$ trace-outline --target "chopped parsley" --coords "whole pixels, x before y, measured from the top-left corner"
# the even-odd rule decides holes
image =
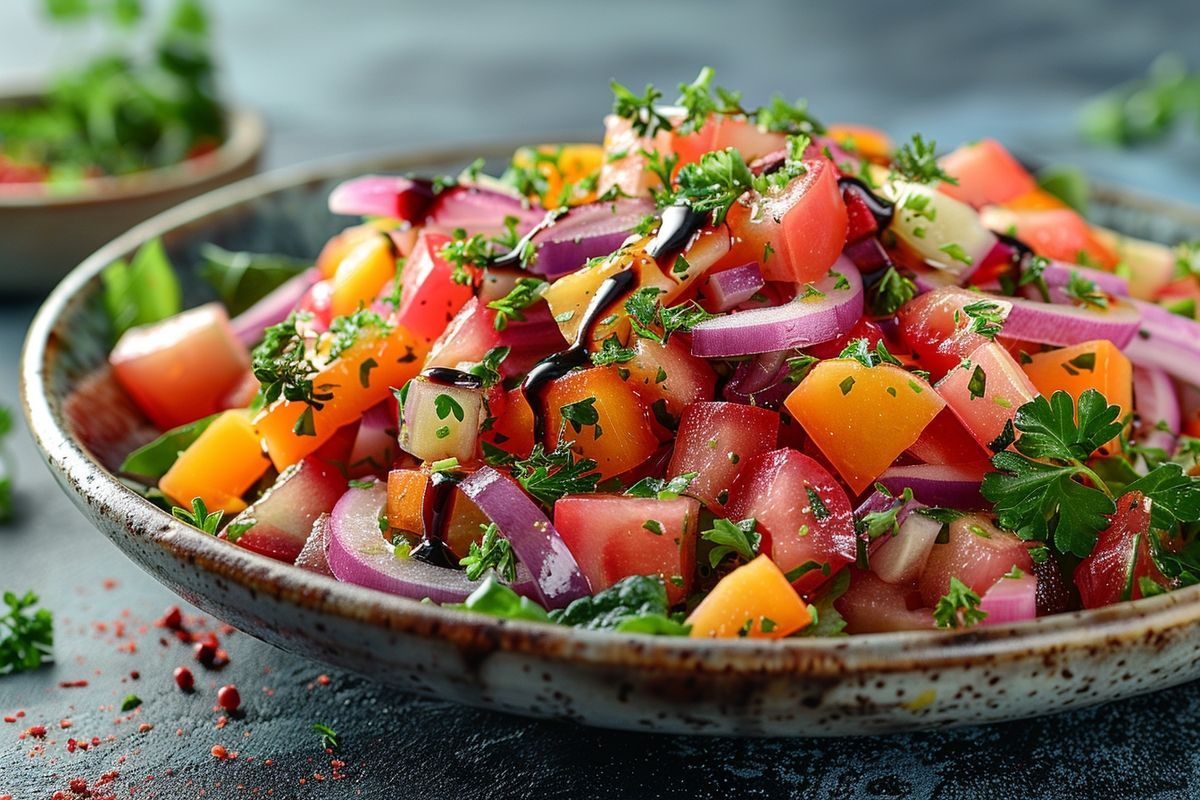
[[[671,130],[671,122],[663,113],[656,108],[655,104],[663,95],[649,83],[641,95],[637,95],[627,87],[614,80],[610,85],[614,95],[613,115],[629,120],[633,129],[639,136],[649,137],[661,129]]]
[[[1071,271],[1068,282],[1064,289],[1065,294],[1075,302],[1083,306],[1095,308],[1103,310],[1109,307],[1109,299],[1107,294],[1100,290],[1096,282],[1086,278],[1076,270]]]
[[[958,181],[943,170],[938,164],[936,158],[936,141],[931,140],[926,142],[920,133],[914,133],[910,141],[900,147],[893,158],[892,170],[901,177],[912,182],[927,184],[942,181],[956,186]]]
[[[704,66],[692,84],[679,84],[680,95],[674,104],[684,109],[685,116],[676,129],[679,134],[688,134],[699,130],[712,115],[733,115],[746,113],[742,107],[740,94],[720,87],[716,88],[715,100],[710,87],[715,73],[711,67]]]
[[[39,602],[37,595],[30,591],[21,596],[7,590],[3,595],[4,604],[7,608],[0,618],[0,675],[34,669],[52,660],[53,632],[53,614],[47,609],[33,609]]]
[[[588,398],[572,403],[563,406],[560,411],[562,418],[577,434],[582,432],[583,427],[590,426],[594,428],[593,438],[599,439],[603,432],[599,422],[599,413],[595,406],[597,397],[588,397]]]
[[[1007,309],[998,302],[990,300],[979,300],[966,305],[960,310],[965,314],[969,321],[966,326],[966,330],[992,340],[1001,332],[1008,313]],[[956,311],[956,323],[961,323],[961,318]]]
[[[479,580],[488,570],[492,570],[507,582],[511,583],[516,578],[516,562],[511,543],[499,534],[499,528],[495,523],[480,526],[483,532],[479,542],[471,541],[467,555],[458,562],[464,567],[468,579],[474,581]]]
[[[935,623],[939,628],[950,628],[969,627],[978,623],[987,617],[987,613],[979,608],[982,598],[956,577],[950,577],[949,592],[937,601],[933,611]]]
[[[474,279],[470,269],[481,269],[488,265],[494,254],[492,242],[480,233],[468,237],[465,229],[457,228],[452,231],[452,240],[444,244],[439,252],[440,257],[451,264],[453,269],[451,279],[455,284],[470,285]]]
[[[198,496],[192,499],[192,506],[191,510],[175,506],[171,509],[173,517],[208,534],[216,534],[217,530],[224,515],[224,511],[220,509],[210,513],[207,508],[205,501]]]
[[[622,345],[615,334],[601,341],[601,349],[590,354],[591,361],[596,366],[607,366],[618,363],[626,363],[636,358],[636,350]]]
[[[678,332],[689,333],[695,325],[718,315],[711,314],[694,302],[671,306],[664,306],[658,298],[660,292],[658,288],[650,286],[638,289],[625,302],[624,307],[629,315],[632,328],[638,336],[663,344],[667,342],[673,334]]]
[[[666,500],[674,499],[686,492],[693,480],[697,477],[699,473],[691,472],[667,480],[651,477],[645,477],[626,490],[624,494],[628,496]]]
[[[542,293],[549,284],[545,281],[538,278],[520,277],[513,288],[505,297],[488,302],[486,307],[496,312],[494,326],[497,331],[505,331],[510,321],[525,321],[524,311],[542,298]]]
[[[771,132],[790,134],[803,134],[811,136],[825,133],[825,126],[809,113],[806,100],[800,99],[789,104],[780,94],[774,94],[767,104],[757,109],[753,116],[760,127]]]
[[[571,448],[571,442],[560,442],[553,451],[547,452],[541,443],[535,444],[529,458],[514,460],[511,465],[513,477],[527,492],[549,508],[562,496],[595,492],[600,476],[596,471],[597,463],[589,459],[577,459]]]
[[[309,342],[298,324],[310,321],[311,315],[306,312],[293,312],[283,322],[265,329],[262,342],[253,350],[251,368],[254,376],[260,383],[260,393],[264,406],[281,399],[308,404],[310,410],[320,410],[333,396],[328,386],[314,386],[313,379],[319,370],[309,354]]]
[[[914,281],[899,271],[894,265],[890,265],[883,273],[881,277],[867,289],[867,304],[872,314],[878,317],[886,317],[894,315],[899,308],[917,295],[917,288]]]

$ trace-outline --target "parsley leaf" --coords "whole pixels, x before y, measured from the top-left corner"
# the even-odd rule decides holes
[[[890,353],[882,339],[877,342],[873,349],[870,345],[869,340],[865,338],[858,338],[848,342],[846,346],[839,355],[838,358],[855,360],[867,367],[873,367],[883,364],[890,364],[896,366],[902,366],[901,362]]]
[[[651,136],[659,130],[672,128],[670,120],[655,107],[655,102],[663,96],[649,83],[641,95],[635,94],[628,88],[614,80],[609,84],[614,94],[613,114],[631,121],[632,129],[640,136],[646,137]]]
[[[630,316],[631,327],[638,336],[665,344],[675,332],[688,333],[699,323],[717,316],[708,312],[694,302],[671,306],[663,306],[658,298],[660,291],[657,287],[648,286],[640,288],[625,301],[624,308]]]
[[[447,604],[443,607],[473,611],[495,617],[531,621],[550,622],[549,615],[540,605],[526,597],[521,596],[502,582],[494,575],[487,575],[477,588],[460,604]]]
[[[603,432],[599,422],[599,411],[595,408],[596,396],[587,398],[564,406],[559,410],[563,420],[569,424],[576,434],[581,433],[584,426],[594,426],[594,438],[599,439]]]
[[[468,268],[481,269],[488,265],[494,253],[492,243],[480,233],[468,237],[465,229],[457,228],[452,231],[452,239],[443,245],[439,253],[440,257],[451,264],[453,269],[451,279],[455,284],[470,285],[474,279]]]
[[[481,388],[488,389],[501,382],[502,376],[500,369],[501,364],[511,351],[510,346],[498,346],[488,350],[480,361],[467,369],[468,373],[481,379]]]
[[[606,366],[618,363],[626,363],[636,358],[636,349],[623,346],[615,334],[602,341],[600,350],[589,354],[594,366]]]
[[[743,561],[750,562],[758,553],[763,536],[755,530],[756,520],[751,518],[735,522],[722,518],[716,518],[713,522],[713,528],[700,532],[700,538],[716,545],[709,552],[710,565],[714,568],[729,555],[733,554]]]
[[[1000,303],[992,300],[978,300],[963,306],[961,310],[969,320],[966,330],[992,340],[1002,331],[1003,324],[1007,318],[1009,309]],[[956,323],[961,322],[956,311]]]
[[[215,534],[224,515],[224,511],[220,509],[210,514],[204,500],[198,496],[192,499],[192,506],[191,510],[186,509],[176,506],[172,508],[172,515],[177,519],[208,534]]]
[[[520,321],[525,321],[524,310],[538,302],[542,297],[542,293],[549,284],[545,281],[537,278],[522,277],[517,280],[513,289],[504,297],[487,303],[487,308],[496,311],[494,326],[497,331],[504,331],[511,320]]]
[[[1186,473],[1179,464],[1171,462],[1161,464],[1144,476],[1124,487],[1124,492],[1140,492],[1151,500],[1151,523],[1153,528],[1173,530],[1180,524],[1200,521],[1200,479]]]
[[[959,182],[943,170],[938,164],[936,158],[936,141],[926,142],[919,133],[914,133],[910,141],[901,146],[894,156],[892,170],[903,178],[916,183],[932,183],[940,180],[956,186]]]
[[[528,493],[549,507],[563,496],[594,492],[600,476],[595,470],[598,463],[589,459],[577,460],[569,442],[560,442],[554,450],[547,453],[541,442],[535,445],[528,458],[515,460],[511,466],[513,476]]]
[[[338,738],[339,734],[334,729],[327,725],[322,723],[313,723],[312,730],[320,735],[320,741],[323,748],[329,750],[334,750],[338,749],[339,743]]]
[[[885,270],[880,278],[870,285],[867,292],[867,303],[872,315],[879,317],[892,316],[903,305],[917,295],[917,288],[915,282],[892,265]]]
[[[30,610],[38,604],[38,598],[31,590],[21,597],[10,591],[3,593],[3,601],[8,610],[0,619],[0,675],[34,669],[52,660],[53,630],[53,614],[47,609]]]
[[[893,502],[887,509],[865,513],[856,523],[856,531],[872,540],[876,539],[885,534],[897,535],[900,525],[899,514],[913,499],[912,489],[906,487],[898,497],[893,498]],[[876,489],[885,495],[890,496],[885,487],[877,483]]]
[[[499,534],[499,528],[494,522],[486,525],[480,525],[483,534],[479,542],[471,541],[467,556],[459,560],[459,565],[464,567],[468,580],[476,581],[489,570],[493,570],[507,582],[511,583],[516,578],[516,565],[515,556],[510,542]]]
[[[810,114],[805,100],[799,99],[792,103],[787,102],[780,94],[774,94],[767,105],[761,107],[753,114],[758,125],[768,131],[777,133],[815,135],[825,133],[825,126]]]
[[[711,85],[714,74],[712,67],[704,66],[692,84],[679,84],[680,95],[674,104],[685,110],[685,116],[676,129],[679,134],[691,133],[700,129],[712,114],[732,115],[745,113],[740,104],[741,94],[718,87],[716,100],[712,97]]]
[[[550,612],[551,620],[560,624],[589,629],[669,635],[686,635],[691,629],[668,616],[669,608],[665,583],[657,576],[632,575],[593,595],[579,598],[564,608]]]
[[[969,627],[987,618],[987,612],[978,608],[982,598],[956,577],[951,577],[948,593],[936,602],[933,612],[935,623],[939,628],[948,628]]]
[[[686,492],[692,482],[699,474],[694,472],[689,472],[673,478],[668,481],[660,478],[648,477],[642,479],[627,489],[624,494],[628,496],[665,500],[674,499]]]
[[[1107,294],[1100,289],[1095,281],[1085,278],[1076,270],[1071,271],[1068,282],[1064,289],[1065,294],[1080,305],[1105,310],[1109,305],[1109,299]]]
[[[722,224],[731,205],[754,185],[754,177],[740,153],[732,148],[704,153],[698,162],[689,163],[680,170],[676,178],[678,189],[670,195],[671,202],[685,202],[695,211],[701,213],[711,213],[714,226]]]

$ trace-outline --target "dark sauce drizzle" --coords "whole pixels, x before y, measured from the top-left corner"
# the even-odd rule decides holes
[[[860,179],[849,176],[840,176],[838,180],[839,188],[843,191],[851,191],[859,195],[870,211],[875,220],[880,232],[890,226],[894,216],[894,204],[876,195],[868,185]]]
[[[661,216],[661,224],[653,239],[648,243],[645,249],[646,254],[663,265],[664,256],[683,251],[694,235],[709,221],[709,214],[705,212],[697,212],[685,203],[664,207]]]
[[[433,472],[424,497],[422,513],[424,529],[421,542],[410,551],[410,558],[435,566],[459,569],[458,560],[446,542],[446,531],[450,516],[449,512],[454,490],[463,478],[459,475],[451,472]]]
[[[584,312],[574,342],[566,349],[547,357],[536,364],[527,375],[521,387],[534,416],[534,442],[543,443],[545,438],[545,410],[543,395],[549,383],[564,376],[574,369],[584,366],[588,361],[588,343],[591,332],[595,325],[610,308],[628,294],[637,278],[635,270],[629,269],[611,276],[603,281]]]
[[[550,209],[541,220],[523,236],[519,239],[510,251],[494,257],[489,260],[489,266],[522,266],[522,254],[529,246],[537,235],[552,227],[556,221],[566,213],[566,208]]]
[[[482,378],[471,373],[448,367],[431,367],[422,371],[421,376],[432,382],[442,385],[474,390],[483,388]]]

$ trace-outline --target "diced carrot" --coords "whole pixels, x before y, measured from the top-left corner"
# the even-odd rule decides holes
[[[632,469],[647,460],[658,446],[647,408],[629,384],[622,380],[614,367],[596,367],[573,373],[553,383],[544,395],[547,440],[552,444],[557,438],[561,429],[564,440],[574,440],[575,448],[583,457],[595,460],[602,475],[610,477]],[[595,424],[581,425],[578,430],[563,414],[564,406],[593,400],[597,420]]]
[[[270,464],[264,456],[249,413],[242,410],[229,410],[218,416],[191,445],[181,453],[175,463],[160,480],[159,489],[174,503],[189,509],[194,498],[202,499],[210,511],[222,510],[229,514],[237,513],[247,506],[241,497],[266,471]]]
[[[319,372],[313,379],[314,387],[329,386],[334,397],[312,413],[311,435],[295,430],[307,408],[304,402],[280,401],[262,412],[254,422],[273,464],[281,470],[316,450],[340,427],[353,421],[369,408],[384,399],[393,388],[400,388],[417,373],[428,345],[425,341],[412,336],[406,328],[396,325],[388,335],[382,337],[368,330],[336,360]]]
[[[360,308],[370,306],[383,287],[394,278],[396,266],[396,250],[391,238],[384,234],[378,234],[365,239],[353,246],[341,261],[333,278],[333,288],[331,308],[334,317],[352,314]]]
[[[1085,390],[1094,389],[1103,394],[1109,404],[1120,406],[1122,419],[1132,412],[1132,367],[1128,358],[1109,340],[1095,340],[1068,347],[1032,355],[1021,367],[1039,392],[1049,398],[1058,390],[1067,392],[1076,402]],[[1115,443],[1109,442],[1104,449],[1111,448]]]
[[[411,533],[421,534],[424,526],[423,519],[424,496],[430,475],[419,470],[405,469],[394,469],[389,472],[388,478],[387,513],[388,523],[391,528]]]
[[[863,491],[905,450],[914,444],[925,428],[946,404],[925,381],[899,367],[887,364],[868,367],[853,359],[838,358],[820,362],[786,399],[784,405],[855,493]]]
[[[692,626],[690,636],[697,638],[724,638],[743,637],[777,639],[787,636],[811,624],[812,615],[808,607],[788,582],[782,571],[764,554],[726,575],[690,614],[685,623]]]

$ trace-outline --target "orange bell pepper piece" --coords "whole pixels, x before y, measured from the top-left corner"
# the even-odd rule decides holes
[[[260,442],[251,421],[249,412],[242,410],[229,410],[217,417],[193,443],[179,455],[173,466],[160,479],[159,488],[171,501],[189,509],[194,498],[201,498],[210,511],[222,510],[229,514],[240,512],[247,505],[240,497],[265,474],[270,464],[263,454]]]
[[[1128,358],[1109,340],[1095,340],[1068,347],[1032,355],[1022,368],[1039,393],[1049,398],[1056,391],[1066,391],[1077,403],[1081,394],[1088,389],[1095,389],[1105,397],[1109,404],[1120,407],[1122,420],[1133,411],[1132,384],[1132,366]],[[1106,444],[1102,451],[1112,448],[1119,439]]]
[[[807,605],[792,587],[779,567],[764,554],[726,575],[687,617],[686,623],[692,626],[690,636],[696,638],[724,638],[743,637],[776,639],[784,637],[811,624],[812,615]]]
[[[334,317],[352,314],[361,307],[369,307],[383,288],[395,275],[397,253],[391,238],[384,234],[370,236],[353,246],[341,261],[334,274],[331,302],[331,312]]]
[[[869,367],[853,359],[839,358],[820,362],[785,400],[785,406],[856,494],[862,492],[908,448],[915,443],[924,429],[945,406],[945,402],[925,381],[897,366],[886,364]]]
[[[645,462],[658,446],[647,408],[629,384],[620,378],[614,367],[595,367],[570,374],[552,384],[543,396],[547,437],[550,443],[556,441],[561,428],[563,440],[576,442],[574,448],[582,457],[596,460],[601,475],[608,477],[620,474]],[[563,416],[563,407],[586,401],[594,397],[595,424],[580,425],[579,430]]]

